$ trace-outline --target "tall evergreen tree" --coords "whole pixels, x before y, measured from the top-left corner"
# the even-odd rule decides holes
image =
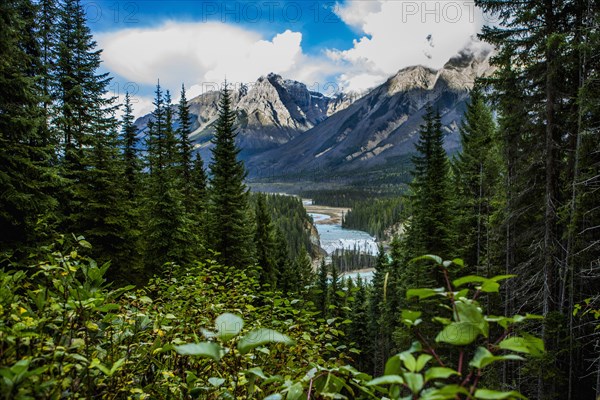
[[[190,138],[191,130],[190,109],[187,100],[185,87],[182,83],[179,103],[178,104],[178,124],[177,133],[179,144],[179,159],[181,172],[184,188],[184,193],[186,197],[186,201],[189,201],[189,198],[192,191],[191,185],[193,165],[194,161],[193,156],[193,145]]]
[[[495,133],[495,125],[492,114],[486,103],[480,90],[476,88],[471,91],[470,100],[464,116],[460,131],[461,146],[462,150],[454,160],[452,165],[455,191],[454,197],[456,214],[455,232],[457,236],[458,253],[469,267],[476,266],[480,267],[489,266],[479,274],[485,275],[492,261],[490,253],[491,219],[495,211],[493,201],[495,190],[499,185],[500,166],[501,162],[498,145]]]
[[[509,181],[507,185],[507,209],[504,215],[507,235],[507,266],[520,277],[508,288],[511,295],[507,300],[507,306],[518,305],[520,311],[542,313],[546,318],[540,328],[549,356],[549,362],[538,369],[539,381],[534,385],[522,385],[518,390],[539,398],[582,398],[591,396],[592,392],[584,393],[589,384],[574,384],[575,380],[585,381],[575,371],[576,358],[582,371],[586,362],[572,354],[567,358],[561,355],[562,342],[573,333],[565,331],[564,326],[572,326],[573,308],[581,291],[577,286],[591,281],[577,277],[578,264],[571,256],[576,237],[569,229],[575,215],[578,182],[581,136],[585,131],[585,114],[581,108],[586,103],[579,98],[590,72],[597,69],[597,60],[586,55],[590,48],[588,42],[597,28],[588,29],[597,19],[599,5],[597,1],[534,1],[523,3],[480,0],[475,2],[485,11],[500,16],[498,24],[484,28],[482,38],[497,47],[498,53],[494,60],[499,70],[492,81],[496,92],[500,94],[501,117],[500,130],[506,148]],[[504,94],[511,92],[512,98]]]
[[[329,303],[330,315],[333,317],[343,318],[345,316],[345,312],[344,308],[345,304],[345,292],[341,289],[343,289],[343,281],[340,276],[339,271],[335,264],[331,264],[329,267],[330,271],[330,279],[331,281],[329,287]]]
[[[295,267],[297,278],[297,284],[299,288],[303,288],[310,285],[314,282],[314,275],[311,258],[307,250],[303,246],[295,261]]]
[[[145,254],[146,258],[146,268],[149,274],[161,274],[163,265],[168,262],[174,262],[183,265],[190,262],[197,250],[197,240],[192,228],[192,222],[189,218],[184,205],[175,162],[177,145],[173,131],[170,98],[167,92],[164,98],[159,83],[156,90],[154,103],[155,109],[152,114],[152,119],[149,125],[147,140],[147,162],[150,172],[145,199],[146,207],[146,230],[144,236],[146,240]]]
[[[86,23],[85,12],[79,0],[64,0],[59,12],[56,76],[56,106],[54,110],[53,124],[62,138],[62,168],[65,176],[69,181],[60,201],[64,219],[61,228],[67,231],[80,233],[91,227],[84,225],[89,218],[81,218],[87,211],[85,204],[90,200],[85,198],[82,175],[86,173],[90,163],[90,153],[94,146],[97,135],[104,135],[112,124],[114,99],[106,97],[107,87],[111,79],[107,73],[97,74],[101,61],[101,50],[96,49],[96,44]]]
[[[372,340],[369,349],[369,353],[371,357],[370,363],[372,367],[371,373],[375,376],[379,376],[383,375],[384,369],[384,365],[388,358],[390,339],[383,330],[385,303],[388,291],[386,285],[386,275],[388,272],[388,263],[387,256],[382,246],[380,244],[376,265],[373,274],[371,292],[370,290],[368,304],[369,310],[368,314],[369,318],[368,324],[369,336]]]
[[[357,363],[355,364],[357,368],[362,371],[370,370],[371,366],[371,350],[370,348],[373,338],[370,334],[369,325],[369,305],[367,295],[367,289],[360,275],[358,275],[354,296],[354,301],[352,302],[351,323],[348,329],[348,340],[355,343],[355,346],[361,351],[360,355],[356,357]]]
[[[127,196],[132,201],[139,193],[139,181],[141,169],[140,160],[138,154],[138,145],[137,130],[134,124],[133,110],[129,93],[125,93],[124,113],[122,120],[121,137],[122,149]]]
[[[187,211],[194,227],[192,229],[197,239],[198,256],[204,254],[207,247],[207,230],[208,226],[207,221],[209,217],[207,208],[208,198],[208,180],[202,159],[199,153],[196,153],[191,171],[190,192],[189,196],[184,194],[184,200],[188,206]]]
[[[321,312],[321,316],[326,319],[329,314],[329,308],[328,273],[328,269],[325,263],[325,260],[323,259],[320,264],[318,271],[317,284],[317,288],[318,292],[316,302],[317,309]]]
[[[255,210],[256,227],[255,231],[254,240],[256,251],[257,263],[259,267],[259,279],[262,285],[268,285],[273,289],[276,283],[275,259],[273,258],[275,245],[274,240],[274,230],[266,204],[265,195],[258,193]]]
[[[411,253],[408,257],[414,257],[424,254],[434,254],[449,258],[452,245],[451,202],[448,182],[449,178],[449,163],[443,146],[444,138],[439,112],[435,112],[432,107],[428,106],[420,132],[420,136],[416,146],[417,154],[411,158],[414,165],[414,179],[411,185],[412,193],[411,203],[412,211],[412,216],[406,236],[407,248]]]
[[[213,249],[220,253],[218,258],[223,264],[235,266],[242,268],[254,264],[254,251],[252,237],[252,226],[248,208],[248,192],[244,183],[246,172],[242,161],[238,159],[239,150],[235,142],[237,134],[234,130],[235,115],[232,109],[229,91],[226,83],[219,103],[219,116],[216,125],[216,132],[212,142],[215,146],[212,150],[213,159],[210,165],[211,173],[211,213],[212,225],[210,231],[211,244]]]
[[[50,163],[51,153],[41,128],[45,125],[44,115],[39,106],[43,98],[36,89],[36,82],[31,70],[34,55],[26,50],[25,27],[28,23],[21,13],[21,7],[32,7],[31,2],[24,0],[3,1],[0,5],[0,53],[2,60],[0,64],[0,132],[0,190],[0,246],[3,250],[23,245],[33,245],[37,237],[35,230],[37,220],[52,212],[57,203],[48,190],[55,175]]]

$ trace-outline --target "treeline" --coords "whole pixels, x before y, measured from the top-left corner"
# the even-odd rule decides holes
[[[306,190],[301,193],[301,197],[311,199],[314,204],[327,206],[348,208],[353,206],[354,203],[362,201],[368,198],[374,198],[382,196],[386,194],[380,194],[376,192],[369,191],[362,188],[356,188],[348,187],[350,188],[326,190]]]
[[[264,194],[264,199],[271,218],[279,233],[284,234],[290,258],[295,259],[305,250],[315,257],[318,255],[318,243],[311,242],[312,219],[307,213],[299,197],[275,194]],[[256,203],[258,198],[261,194],[252,193],[251,198],[251,202]],[[316,240],[316,236],[313,240]]]
[[[353,202],[350,210],[343,216],[342,227],[349,229],[355,229],[365,231],[374,236],[379,240],[385,240],[391,233],[390,228],[396,226],[406,217],[403,205],[404,200],[398,196],[393,198],[378,198]]]
[[[10,262],[26,259],[30,251],[50,242],[62,233],[82,234],[93,246],[86,253],[101,263],[111,262],[109,277],[122,283],[142,283],[154,275],[161,275],[166,264],[188,265],[207,258],[215,258],[224,265],[244,267],[259,264],[259,281],[264,285],[276,285],[278,281],[286,288],[296,288],[310,269],[311,244],[307,232],[309,217],[299,211],[301,206],[287,199],[270,198],[268,207],[263,197],[251,203],[244,181],[246,173],[243,163],[236,158],[240,150],[235,146],[234,116],[226,84],[220,100],[212,160],[207,171],[191,140],[191,124],[185,89],[181,87],[179,103],[174,105],[169,91],[157,83],[152,114],[143,138],[139,138],[135,127],[131,99],[126,93],[122,119],[115,117],[120,104],[108,95],[109,75],[98,73],[101,55],[86,23],[83,5],[77,0],[49,1],[11,0],[2,3],[0,47],[3,61],[0,67],[0,84],[4,87],[0,96],[0,178],[2,185],[0,208],[0,251],[10,251]],[[271,222],[274,215],[279,221],[277,227]]]
[[[336,249],[331,255],[331,264],[337,268],[342,273],[344,273],[360,269],[365,269],[374,268],[376,264],[376,257],[372,255],[363,253],[365,252],[357,249]]]

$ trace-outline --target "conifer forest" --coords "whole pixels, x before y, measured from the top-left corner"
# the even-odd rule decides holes
[[[475,7],[497,18],[479,32],[477,40],[494,49],[490,59],[493,72],[478,77],[470,89],[456,129],[458,151],[447,151],[448,126],[441,104],[424,100],[414,141],[404,161],[390,161],[373,175],[341,172],[335,184],[297,169],[292,176],[303,184],[298,190],[262,191],[247,163],[242,127],[240,91],[222,75],[208,141],[199,142],[196,112],[185,84],[172,87],[156,75],[150,113],[142,130],[133,95],[111,96],[112,75],[103,68],[103,55],[82,0],[0,0],[0,398],[9,399],[250,399],[283,400],[350,399],[515,399],[568,400],[600,399],[600,2],[593,0],[474,1]],[[375,253],[347,247],[328,254],[320,244],[330,226],[319,225],[318,216],[332,209],[343,210],[336,230],[360,231],[377,243]]]

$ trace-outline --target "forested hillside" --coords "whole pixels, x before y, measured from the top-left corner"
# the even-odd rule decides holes
[[[412,181],[403,195],[365,185],[376,200],[353,188],[311,194],[334,205],[355,207],[343,223],[383,235],[386,226],[403,223],[403,230],[370,263],[375,267],[371,281],[341,279],[341,269],[364,261],[358,253],[337,254],[314,270],[315,246],[310,219],[298,198],[248,192],[245,181],[248,172],[239,157],[230,89],[226,81],[220,93],[211,160],[206,166],[190,139],[191,122],[185,87],[178,88],[181,100],[173,108],[171,92],[157,82],[151,118],[142,139],[136,133],[130,96],[121,104],[107,94],[111,77],[98,71],[102,58],[87,23],[80,0],[5,0],[0,3],[0,391],[5,399],[359,399],[586,399],[600,396],[600,240],[600,89],[599,83],[600,5],[593,1],[504,2],[477,0],[478,6],[499,17],[498,25],[484,28],[481,38],[496,46],[495,73],[473,88],[460,128],[461,153],[446,155],[440,109],[427,105],[411,160]]]

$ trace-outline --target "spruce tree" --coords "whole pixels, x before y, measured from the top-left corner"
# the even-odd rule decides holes
[[[366,371],[371,369],[371,351],[370,347],[373,342],[373,336],[370,336],[369,323],[369,307],[367,295],[367,289],[360,275],[358,275],[354,296],[354,301],[352,302],[351,323],[348,329],[348,340],[354,343],[361,353],[355,358],[357,362],[355,365],[360,371]]]
[[[383,331],[385,303],[388,291],[386,286],[386,275],[388,272],[388,262],[387,257],[382,246],[380,244],[375,269],[373,273],[371,292],[370,290],[368,305],[369,309],[368,316],[369,316],[368,323],[369,337],[372,338],[370,347],[368,349],[371,356],[371,361],[372,368],[371,373],[375,376],[379,376],[383,374],[383,368],[386,361],[389,350],[389,338],[385,337],[385,332]]]
[[[312,262],[309,253],[303,246],[295,261],[295,268],[297,279],[297,284],[299,288],[303,288],[312,284],[314,280],[314,274],[312,266]]]
[[[407,232],[407,248],[410,253],[408,257],[414,257],[425,254],[434,254],[447,258],[451,256],[452,240],[452,226],[450,189],[448,184],[449,176],[449,163],[443,146],[444,138],[439,112],[435,112],[432,107],[428,106],[420,132],[420,136],[416,146],[417,154],[412,157],[414,179],[411,185],[412,195],[411,200],[412,214],[411,219]]]
[[[330,264],[330,276],[331,282],[329,286],[329,303],[330,315],[333,317],[343,318],[345,316],[345,312],[344,308],[345,304],[345,292],[342,290],[344,283],[340,276],[339,271],[335,264]]]
[[[137,130],[134,124],[133,110],[129,93],[125,93],[124,114],[122,118],[121,141],[126,187],[127,195],[130,200],[134,200],[139,194],[139,183],[141,169],[140,160],[138,154],[138,145]]]
[[[466,265],[471,267],[475,266],[482,267],[491,263],[490,246],[491,233],[490,220],[495,211],[492,203],[496,187],[501,183],[498,181],[500,164],[499,148],[495,133],[495,125],[492,114],[486,103],[480,90],[477,88],[471,91],[470,100],[464,116],[460,131],[461,146],[462,150],[454,160],[452,165],[455,185],[454,197],[456,214],[455,230],[460,254]],[[480,274],[485,274],[490,271],[484,269]]]
[[[173,262],[183,266],[190,262],[198,248],[197,240],[192,229],[192,222],[189,218],[185,208],[176,166],[176,142],[173,129],[170,99],[168,92],[163,96],[160,84],[157,84],[154,103],[155,107],[149,124],[147,140],[147,163],[150,173],[146,192],[145,205],[146,223],[144,236],[146,241],[146,269],[149,274],[161,274],[165,272],[162,267],[166,262]]]
[[[184,199],[189,208],[186,209],[193,226],[192,230],[197,239],[198,255],[200,256],[205,253],[207,246],[207,221],[209,217],[207,208],[208,196],[208,180],[202,159],[199,153],[195,154],[190,179],[190,192],[189,197]]]
[[[193,165],[194,161],[193,156],[193,144],[190,138],[191,131],[190,110],[187,100],[185,88],[182,83],[179,103],[178,104],[178,124],[177,133],[179,144],[179,160],[182,180],[184,187],[184,193],[188,207],[191,207],[190,199],[192,190],[191,185]]]
[[[329,288],[328,279],[328,269],[325,263],[325,260],[323,259],[320,264],[318,272],[317,283],[317,288],[318,292],[316,302],[317,309],[320,311],[323,318],[327,318],[329,314],[329,295],[328,286]]]
[[[276,282],[276,276],[274,254],[274,229],[266,206],[265,195],[258,193],[255,209],[255,214],[256,226],[254,238],[254,242],[256,250],[256,258],[259,269],[259,280],[262,285],[268,285],[274,289]]]
[[[254,261],[254,251],[252,237],[252,226],[248,206],[248,192],[244,183],[246,175],[244,164],[238,157],[240,150],[235,143],[236,133],[234,129],[235,115],[232,108],[229,90],[225,83],[219,104],[219,115],[216,125],[216,132],[212,142],[214,146],[212,150],[213,159],[210,165],[211,174],[210,185],[211,226],[210,235],[212,248],[219,253],[218,259],[221,263],[242,268],[252,265]]]
[[[108,118],[105,125],[101,125],[97,122],[95,126],[96,130],[86,163],[86,172],[81,174],[81,195],[86,200],[85,210],[78,218],[78,222],[81,227],[81,232],[92,245],[92,256],[99,262],[111,261],[111,278],[130,283],[135,281],[140,282],[139,277],[140,258],[139,233],[136,222],[137,213],[133,201],[128,198],[127,183],[125,173],[125,166],[120,150],[119,142],[118,125],[115,118]]]
[[[83,177],[90,165],[90,156],[97,135],[105,135],[113,124],[114,99],[106,97],[107,87],[111,79],[106,73],[97,74],[101,61],[101,50],[96,49],[96,43],[86,22],[84,9],[79,0],[65,0],[59,11],[58,34],[55,95],[57,104],[53,113],[53,124],[63,143],[61,166],[64,176],[68,181],[60,200],[63,217],[61,228],[67,232],[82,233],[92,226],[85,225],[92,219],[85,215],[87,201]]]
[[[43,99],[36,87],[36,78],[30,67],[35,64],[34,55],[26,50],[25,42],[30,42],[30,38],[25,37],[27,23],[20,11],[22,6],[31,7],[29,0],[3,1],[0,5],[0,52],[2,60],[0,64],[0,149],[0,236],[0,249],[5,250],[24,245],[32,246],[39,237],[36,233],[36,226],[38,219],[43,218],[53,211],[57,204],[50,191],[56,180],[56,173],[50,163],[52,153],[42,129],[46,123],[40,104]]]

